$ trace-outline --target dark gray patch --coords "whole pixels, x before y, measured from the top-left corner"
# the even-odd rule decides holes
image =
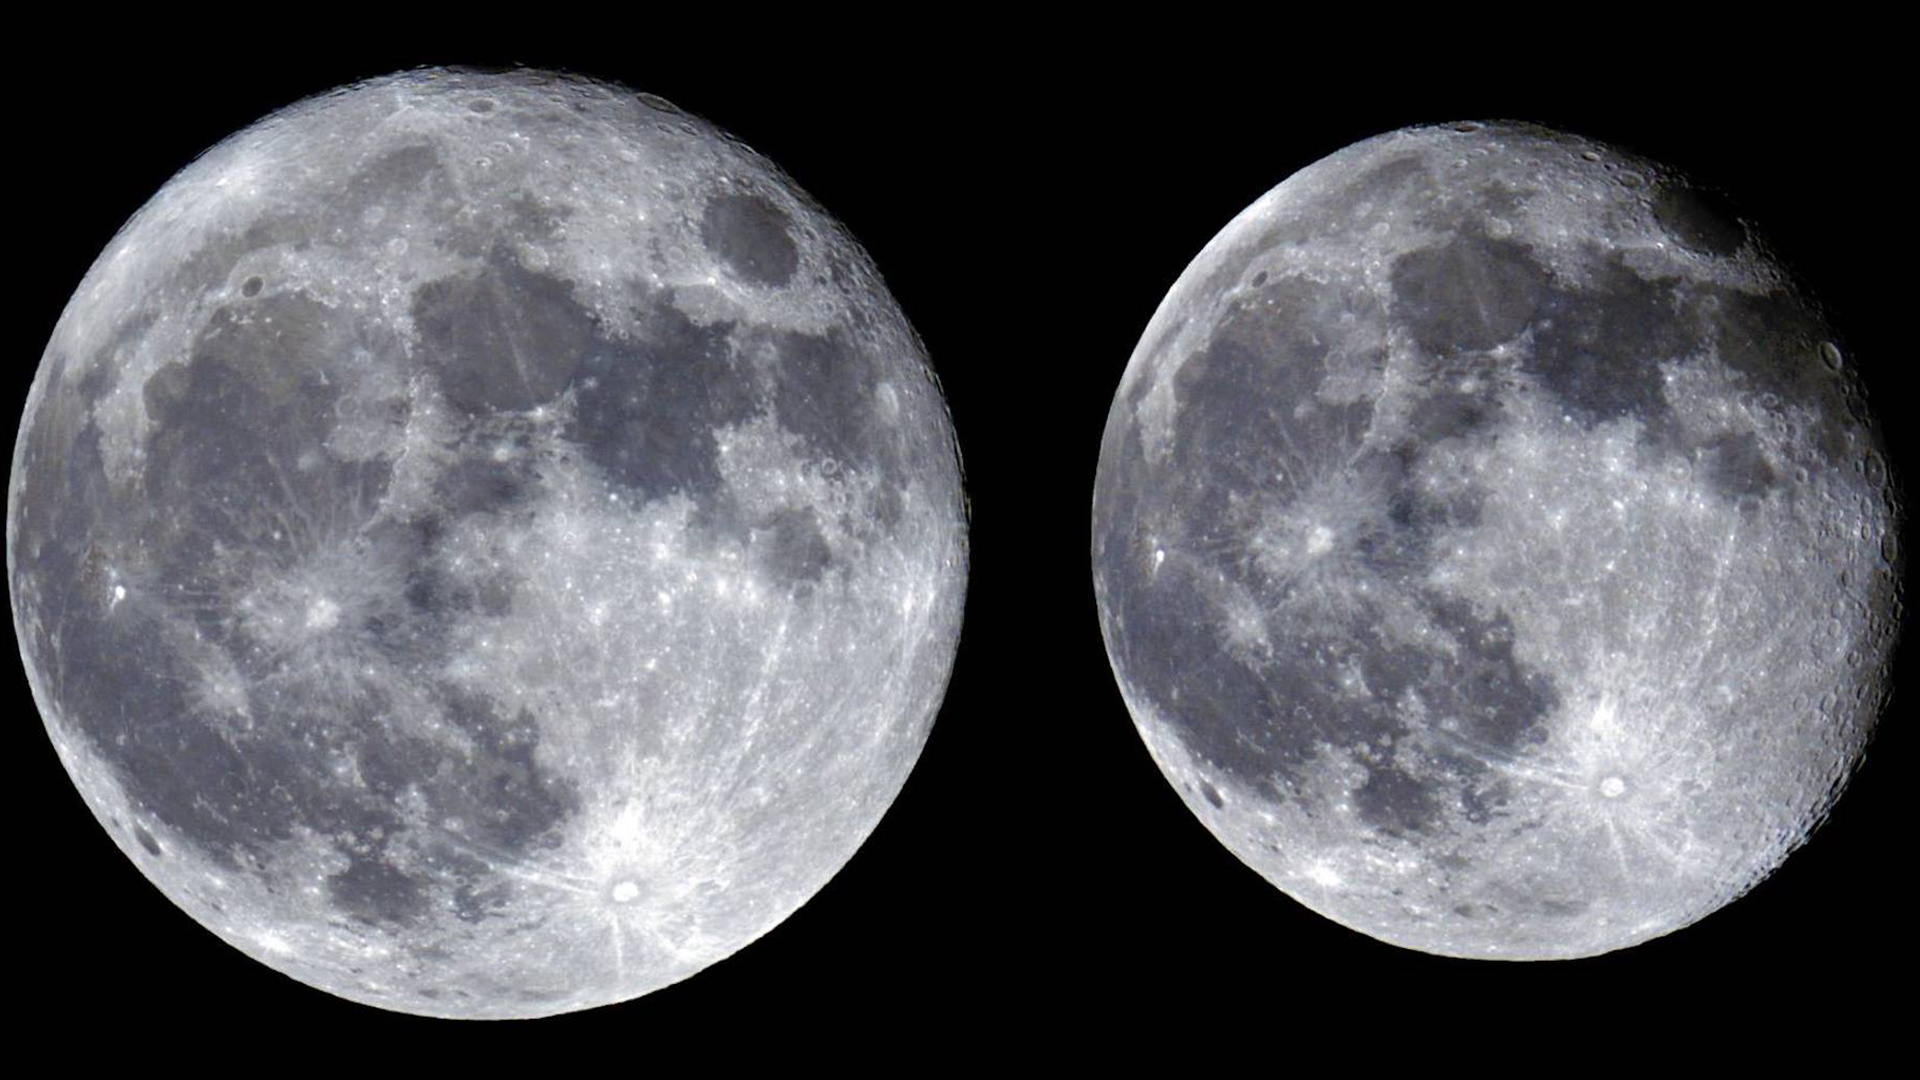
[[[330,223],[316,223],[311,214],[279,215],[268,213],[258,218],[239,234],[221,231],[205,236],[204,242],[167,267],[167,283],[195,296],[204,290],[208,281],[228,281],[242,259],[249,253],[277,245],[291,245],[297,250],[307,250],[311,246],[308,236],[317,228],[331,228]]]
[[[357,350],[371,351],[375,363],[398,362],[399,344],[383,336],[366,334],[350,317],[296,293],[275,295],[248,303],[248,314],[218,308],[196,340],[190,360],[163,365],[143,386],[143,398],[153,425],[144,480],[148,498],[125,512],[157,515],[150,541],[169,561],[165,581],[192,581],[204,573],[215,546],[290,559],[296,547],[317,541],[312,532],[345,515],[365,514],[385,489],[391,467],[386,461],[338,462],[325,452],[340,389],[352,376],[345,368]]]
[[[393,208],[414,201],[420,192],[428,192],[430,202],[439,196],[452,194],[438,156],[430,145],[421,144],[396,148],[375,157],[353,172],[338,189],[315,204],[333,219],[335,227],[353,231],[366,228],[367,212],[378,205]]]
[[[1274,667],[1260,672],[1238,662],[1219,628],[1218,614],[1202,599],[1204,582],[1189,572],[1185,563],[1169,560],[1155,577],[1143,578],[1105,561],[1100,569],[1110,582],[1109,603],[1117,633],[1112,640],[1126,682],[1160,705],[1190,752],[1231,776],[1252,786],[1282,773],[1289,775],[1311,755],[1311,733],[1293,728],[1295,708],[1307,719],[1305,702],[1313,701],[1323,679],[1296,685],[1285,681],[1289,674],[1313,675],[1312,665],[1285,653]],[[1276,686],[1296,691],[1282,698]]]
[[[1404,254],[1395,260],[1391,271],[1393,315],[1426,351],[1438,355],[1484,350],[1516,337],[1529,323],[1548,288],[1548,275],[1521,243],[1495,239],[1476,232],[1461,232],[1442,244]]]
[[[1674,281],[1645,279],[1611,254],[1589,263],[1590,284],[1574,290],[1551,289],[1543,291],[1535,313],[1533,347],[1522,365],[1574,420],[1586,426],[1629,417],[1637,419],[1656,438],[1664,435],[1672,420],[1660,362],[1685,358],[1703,347],[1697,324],[1683,308]]]
[[[1255,305],[1236,305],[1224,316],[1207,345],[1182,366],[1174,380],[1177,408],[1170,467],[1157,475],[1170,486],[1166,501],[1181,507],[1181,518],[1223,531],[1220,540],[1236,525],[1227,505],[1230,493],[1273,490],[1277,473],[1284,491],[1323,469],[1326,462],[1344,460],[1362,439],[1373,416],[1372,402],[1330,403],[1318,397],[1328,372],[1326,362],[1344,318],[1368,319],[1376,316],[1367,297],[1295,277],[1270,283]],[[1384,349],[1366,362],[1384,364]],[[1124,462],[1145,463],[1131,450]]]
[[[259,276],[248,277],[241,288],[243,296],[251,298],[259,295],[263,288],[264,282]]]
[[[577,405],[566,434],[613,480],[650,499],[680,493],[697,496],[711,492],[722,485],[718,459],[717,429],[745,421],[759,412],[751,373],[732,359],[728,338],[730,325],[698,326],[673,305],[670,293],[645,295],[635,319],[643,336],[635,341],[599,338],[574,372]]]
[[[797,268],[798,252],[789,230],[791,223],[787,213],[764,197],[753,194],[723,194],[710,199],[703,212],[700,231],[702,241],[708,250],[719,256],[736,275],[761,285],[779,287],[788,284]]]
[[[364,792],[330,784],[329,762],[353,739],[356,722],[365,718],[348,705],[316,702],[309,694],[253,689],[248,706],[257,724],[250,735],[210,722],[187,696],[197,677],[167,646],[168,634],[148,621],[143,611],[123,607],[114,619],[68,619],[54,669],[62,714],[78,726],[113,770],[130,799],[215,862],[235,870],[264,861],[273,842],[290,839],[301,826],[332,834],[365,836],[398,828],[390,809],[369,800]]]
[[[427,619],[470,611],[477,605],[473,589],[458,578],[431,564],[422,564],[407,574],[403,594],[407,604]],[[380,636],[387,628],[382,626],[375,630],[376,637]]]
[[[1367,506],[1379,510],[1360,519],[1352,544],[1362,564],[1389,581],[1405,581],[1424,573],[1432,564],[1432,544],[1442,530],[1469,527],[1480,523],[1484,494],[1474,487],[1440,493],[1427,491],[1417,480],[1417,466],[1422,450],[1411,442],[1402,442],[1387,451],[1368,451],[1350,467]]]
[[[136,824],[133,830],[135,837],[140,844],[150,855],[157,856],[162,855],[162,850],[156,839],[148,830]]]
[[[525,410],[558,397],[599,342],[594,318],[574,302],[568,282],[525,269],[509,251],[496,247],[479,275],[433,281],[416,289],[411,306],[425,364],[436,374],[443,392],[454,406],[473,416]]]
[[[428,796],[438,812],[459,818],[485,844],[508,853],[523,853],[551,845],[556,839],[555,830],[579,808],[579,797],[571,783],[540,768],[533,755],[539,740],[538,724],[528,711],[504,715],[490,699],[445,685],[441,690],[446,719],[470,735],[474,746],[472,758],[454,777],[435,777],[429,785]]]
[[[1370,229],[1391,207],[1400,203],[1407,188],[1428,181],[1430,174],[1426,164],[1418,154],[1386,160],[1364,171],[1317,198],[1301,220],[1309,233],[1324,235],[1354,236]],[[1270,248],[1291,239],[1284,229],[1264,238],[1263,246]]]
[[[1557,918],[1571,918],[1584,914],[1592,904],[1585,900],[1568,900],[1545,898],[1537,901],[1533,905],[1540,914]]]
[[[1727,500],[1738,503],[1743,499],[1762,497],[1777,484],[1778,478],[1759,446],[1757,437],[1751,432],[1727,432],[1706,443],[1700,450],[1699,455],[1705,467],[1705,475],[1711,489]]]
[[[321,545],[350,537],[369,565],[407,568],[406,589],[371,602],[356,629],[381,659],[406,672],[443,655],[447,619],[464,601],[441,592],[430,571],[438,519],[360,528],[386,482],[385,464],[335,462],[324,451],[336,392],[351,376],[339,366],[358,348],[373,348],[376,363],[398,362],[390,343],[369,338],[346,318],[294,294],[254,302],[247,317],[217,311],[186,362],[166,366],[143,389],[154,424],[143,493],[116,492],[105,482],[95,431],[60,429],[61,410],[41,410],[25,441],[30,452],[47,455],[24,482],[19,571],[64,597],[105,597],[111,590],[103,555],[140,539],[149,556],[142,572],[201,601],[178,605],[172,614],[192,619],[205,647],[223,649],[249,685],[250,731],[211,721],[190,697],[199,676],[168,645],[179,630],[150,605],[123,605],[113,612],[68,602],[29,643],[63,715],[110,765],[131,800],[189,844],[230,869],[260,867],[279,842],[309,828],[334,837],[356,861],[328,885],[342,907],[373,921],[405,921],[420,912],[424,885],[392,870],[379,845],[405,832],[392,808],[407,784],[421,785],[433,815],[466,819],[487,841],[514,848],[537,842],[570,807],[570,791],[541,774],[532,756],[532,725],[524,718],[469,721],[477,747],[472,773],[446,768],[445,751],[398,738],[383,717],[393,704],[366,687],[315,688],[295,658],[256,649],[232,618],[210,566],[244,556],[270,577]],[[344,758],[358,762],[366,787],[337,784],[332,767]],[[488,478],[457,476],[491,501]]]
[[[429,908],[425,884],[378,857],[349,853],[349,868],[327,877],[328,892],[334,906],[363,921],[375,924],[406,925],[417,921]]]
[[[1354,806],[1361,819],[1377,831],[1391,835],[1401,835],[1425,830],[1441,813],[1441,805],[1429,781],[1412,776],[1393,766],[1371,766],[1365,781],[1353,793]]]
[[[1397,656],[1413,660],[1425,673],[1424,686],[1408,680],[1402,685],[1383,671],[1375,684],[1375,669],[1368,669],[1369,685],[1396,698],[1400,689],[1417,689],[1426,701],[1430,716],[1456,721],[1459,731],[1478,749],[1508,759],[1543,740],[1547,718],[1560,702],[1557,689],[1549,676],[1522,665],[1513,652],[1514,632],[1511,620],[1502,612],[1481,615],[1466,601],[1429,593],[1424,602],[1435,624],[1452,636],[1458,648],[1454,654],[1399,652]]]
[[[372,646],[382,659],[402,671],[418,671],[444,656],[454,620],[472,601],[458,585],[443,576],[434,563],[433,551],[439,540],[440,518],[401,520],[384,519],[361,532],[360,547],[367,565],[399,569],[402,585],[398,594],[382,592],[371,597],[365,608],[350,614],[357,620],[362,642]]]
[[[1652,207],[1655,217],[1682,245],[1699,252],[1716,255],[1732,255],[1745,243],[1746,231],[1721,193],[1680,182],[1670,182],[1662,185],[1653,198]]]
[[[456,917],[465,922],[476,923],[501,915],[511,899],[511,891],[503,883],[495,882],[490,884],[463,883],[454,890],[453,897]]]
[[[1784,402],[1807,406],[1817,413],[1809,425],[1808,437],[1829,463],[1845,462],[1851,455],[1845,437],[1847,413],[1842,392],[1847,383],[1826,368],[1819,358],[1819,344],[1832,336],[1818,309],[1788,289],[1759,295],[1731,289],[1711,289],[1701,299],[1720,361],[1743,377],[1754,391],[1773,393]]]
[[[1493,217],[1504,217],[1519,211],[1522,205],[1522,199],[1518,190],[1498,180],[1491,180],[1482,184],[1474,190],[1474,195],[1483,213]]]
[[[476,514],[498,514],[523,503],[537,482],[526,465],[515,461],[496,461],[479,448],[473,448],[441,472],[435,482],[435,505],[453,520]]]
[[[506,227],[513,235],[535,242],[551,240],[557,236],[562,225],[572,214],[572,209],[537,200],[529,195],[522,194],[509,200],[506,205]]]
[[[69,490],[56,545],[34,547],[41,560],[32,572],[70,596],[107,596],[106,553],[139,543],[147,555],[141,573],[189,598],[171,613],[191,619],[205,647],[224,649],[253,689],[249,704],[259,735],[241,734],[202,715],[189,693],[200,677],[170,647],[180,628],[150,605],[124,605],[114,610],[68,605],[54,623],[60,646],[37,642],[63,715],[84,733],[134,802],[188,843],[227,866],[258,860],[272,842],[289,838],[297,825],[356,831],[393,825],[391,815],[323,782],[354,720],[348,705],[320,705],[284,683],[263,687],[262,678],[290,661],[251,646],[221,598],[228,583],[212,577],[216,564],[245,554],[269,575],[289,566],[331,530],[351,531],[385,488],[385,464],[333,462],[323,451],[343,362],[357,348],[384,349],[338,315],[295,294],[259,300],[248,318],[217,310],[186,360],[163,367],[142,389],[155,431],[149,442],[144,492],[116,492],[105,483],[95,435],[83,433],[62,450]]]
[[[1485,824],[1504,813],[1504,809],[1511,797],[1511,786],[1501,779],[1481,776],[1461,787],[1460,804],[1463,815],[1471,824]]]
[[[889,373],[881,359],[837,330],[822,335],[781,332],[770,339],[776,354],[770,369],[774,414],[782,427],[800,436],[817,456],[837,461],[841,466],[877,476],[881,489],[896,489],[909,481],[909,462],[897,428],[877,415],[874,389]],[[930,467],[931,462],[913,462],[914,467]],[[893,523],[883,517],[880,523],[884,529]]]
[[[1214,808],[1218,809],[1224,807],[1224,802],[1220,793],[1212,784],[1203,781],[1199,787],[1203,796]]]
[[[85,615],[63,620],[58,651],[40,654],[64,719],[82,733],[112,771],[130,800],[221,865],[236,870],[235,849],[256,848],[262,841],[289,836],[294,817],[283,802],[258,799],[259,769],[199,719],[186,695],[192,676],[161,643],[155,629],[134,618],[108,623]]]
[[[1285,474],[1280,493],[1285,498],[1302,481],[1349,459],[1373,416],[1371,403],[1334,404],[1318,399],[1327,353],[1343,314],[1366,299],[1291,278],[1267,283],[1259,307],[1230,311],[1205,348],[1185,362],[1175,382],[1178,410],[1168,461],[1151,466],[1132,430],[1133,408],[1122,402],[1110,413],[1096,493],[1095,567],[1108,601],[1114,655],[1126,681],[1160,705],[1191,752],[1246,786],[1278,800],[1323,742],[1339,746],[1389,738],[1399,722],[1379,703],[1344,700],[1335,674],[1358,646],[1334,628],[1308,629],[1276,642],[1273,656],[1256,667],[1238,661],[1219,614],[1205,598],[1216,594],[1220,574],[1252,593],[1262,606],[1278,608],[1287,584],[1271,582],[1234,554],[1244,551],[1244,528],[1228,492],[1274,491],[1276,473]],[[1148,574],[1157,545],[1180,552]],[[1222,559],[1197,562],[1192,552],[1228,552]],[[1375,490],[1363,477],[1356,485]]]
[[[500,617],[508,614],[511,609],[515,589],[512,581],[502,576],[495,575],[483,579],[476,583],[474,590],[475,609],[480,613],[492,617]]]
[[[1459,601],[1428,597],[1434,620],[1455,639],[1454,652],[1416,649],[1380,637],[1367,627],[1301,626],[1274,643],[1272,654],[1256,667],[1238,661],[1224,635],[1221,616],[1202,600],[1206,586],[1181,564],[1169,560],[1153,578],[1130,577],[1107,590],[1116,625],[1123,628],[1113,639],[1126,681],[1162,706],[1181,739],[1195,755],[1252,787],[1293,787],[1322,746],[1359,748],[1391,745],[1412,735],[1395,704],[1416,693],[1426,704],[1428,715],[1452,729],[1435,731],[1431,781],[1383,767],[1361,804],[1377,828],[1415,831],[1437,815],[1446,789],[1484,774],[1488,764],[1512,760],[1543,738],[1546,720],[1559,701],[1551,680],[1519,663],[1512,652],[1512,624],[1500,614],[1481,616]],[[1357,668],[1370,694],[1357,699],[1342,687],[1340,672]],[[1116,568],[1104,563],[1102,574],[1116,581]],[[1484,796],[1498,806],[1497,790]],[[1257,592],[1260,582],[1242,582]]]
[[[1430,393],[1414,402],[1407,417],[1408,438],[1421,446],[1452,438],[1470,438],[1485,433],[1501,415],[1502,406],[1493,394],[1473,394],[1452,390],[1439,390]]]
[[[807,583],[820,581],[832,563],[832,552],[821,530],[816,512],[810,507],[788,507],[776,512],[755,527],[764,539],[762,563],[779,581]]]

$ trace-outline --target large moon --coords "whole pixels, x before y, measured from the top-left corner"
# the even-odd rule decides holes
[[[1232,852],[1292,898],[1343,925],[1403,947],[1450,956],[1517,959],[1576,958],[1634,945],[1701,919],[1766,877],[1820,821],[1857,763],[1886,695],[1897,615],[1898,511],[1877,426],[1843,342],[1755,230],[1685,176],[1607,145],[1520,124],[1461,124],[1400,130],[1344,149],[1287,179],[1230,222],[1174,284],[1132,355],[1105,427],[1094,500],[1093,572],[1109,659],[1142,738],[1192,811]]]
[[[420,71],[364,83],[292,106],[218,145],[171,180],[112,240],[63,312],[32,386],[11,471],[6,537],[13,615],[33,693],[62,762],[116,844],[169,899],[234,947],[306,984],[388,1010],[457,1017],[541,1016],[629,999],[689,976],[761,936],[805,902],[848,860],[895,798],[927,738],[955,653],[966,567],[964,500],[951,423],[921,346],[859,245],[773,165],[692,115],[603,83],[531,72]]]

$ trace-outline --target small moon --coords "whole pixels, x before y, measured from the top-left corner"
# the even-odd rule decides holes
[[[1344,149],[1287,179],[1228,224],[1173,285],[1131,357],[1104,430],[1093,510],[1093,575],[1109,659],[1139,732],[1168,780],[1222,844],[1288,895],[1342,925],[1409,949],[1465,958],[1544,959],[1603,954],[1682,928],[1742,895],[1810,835],[1854,769],[1887,694],[1897,614],[1898,514],[1880,430],[1840,339],[1749,223],[1687,177],[1604,144],[1519,124],[1465,124],[1400,130]]]
[[[34,697],[70,777],[118,846],[168,898],[235,948],[311,986],[384,1009],[451,1017],[536,1017],[626,1000],[687,977],[766,934],[835,875],[893,802],[927,737],[954,659],[966,570],[966,523],[954,434],[922,348],[859,245],[774,166],[695,116],[608,84],[541,73],[425,70],[370,81],[295,105],[224,141],[175,177],[114,237],[65,308],[32,385],[11,471],[6,535],[13,616]]]

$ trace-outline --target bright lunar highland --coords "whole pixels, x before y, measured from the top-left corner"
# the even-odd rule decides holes
[[[1267,193],[1216,236],[1171,289],[1132,356],[1106,424],[1094,500],[1093,571],[1108,655],[1141,736],[1193,812],[1236,855],[1300,903],[1346,926],[1404,947],[1460,957],[1540,959],[1602,954],[1681,928],[1733,900],[1774,869],[1822,818],[1858,761],[1886,694],[1897,617],[1897,508],[1879,431],[1841,341],[1756,231],[1683,176],[1609,146],[1521,124],[1462,124],[1400,130],[1336,152]]]
[[[6,537],[13,615],[33,693],[65,767],[116,843],[174,903],[233,946],[308,985],[386,1009],[458,1017],[539,1016],[625,1000],[689,976],[759,937],[805,902],[845,863],[895,798],[926,739],[954,658],[966,566],[964,500],[949,417],[920,345],[858,244],[772,165],[697,118],[615,86],[531,72],[422,71],[373,81],[298,104],[221,143],[175,177],[113,238],[60,318],[31,389],[11,473]]]

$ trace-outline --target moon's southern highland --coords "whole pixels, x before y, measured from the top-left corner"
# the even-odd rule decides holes
[[[774,166],[698,118],[602,82],[530,72],[421,71],[368,82],[292,106],[218,145],[175,177],[129,221],[91,268],[58,323],[29,394],[10,479],[6,541],[13,614],[32,691],[62,762],[116,843],[169,899],[234,947],[306,984],[388,1010],[459,1017],[540,1016],[625,1000],[682,979],[750,943],[796,910],[848,860],[898,794],[926,739],[954,658],[966,568],[964,499],[950,420],[920,344],[858,244]]]
[[[1701,919],[1767,876],[1821,819],[1857,763],[1886,695],[1897,617],[1898,510],[1877,425],[1842,341],[1758,233],[1681,175],[1607,145],[1530,126],[1464,124],[1406,129],[1356,144],[1304,169],[1258,200],[1216,236],[1172,287],[1130,359],[1104,431],[1094,500],[1093,575],[1108,655],[1139,733],[1192,812],[1239,858],[1306,907],[1385,942],[1442,955],[1513,959],[1575,958],[1630,946]]]

